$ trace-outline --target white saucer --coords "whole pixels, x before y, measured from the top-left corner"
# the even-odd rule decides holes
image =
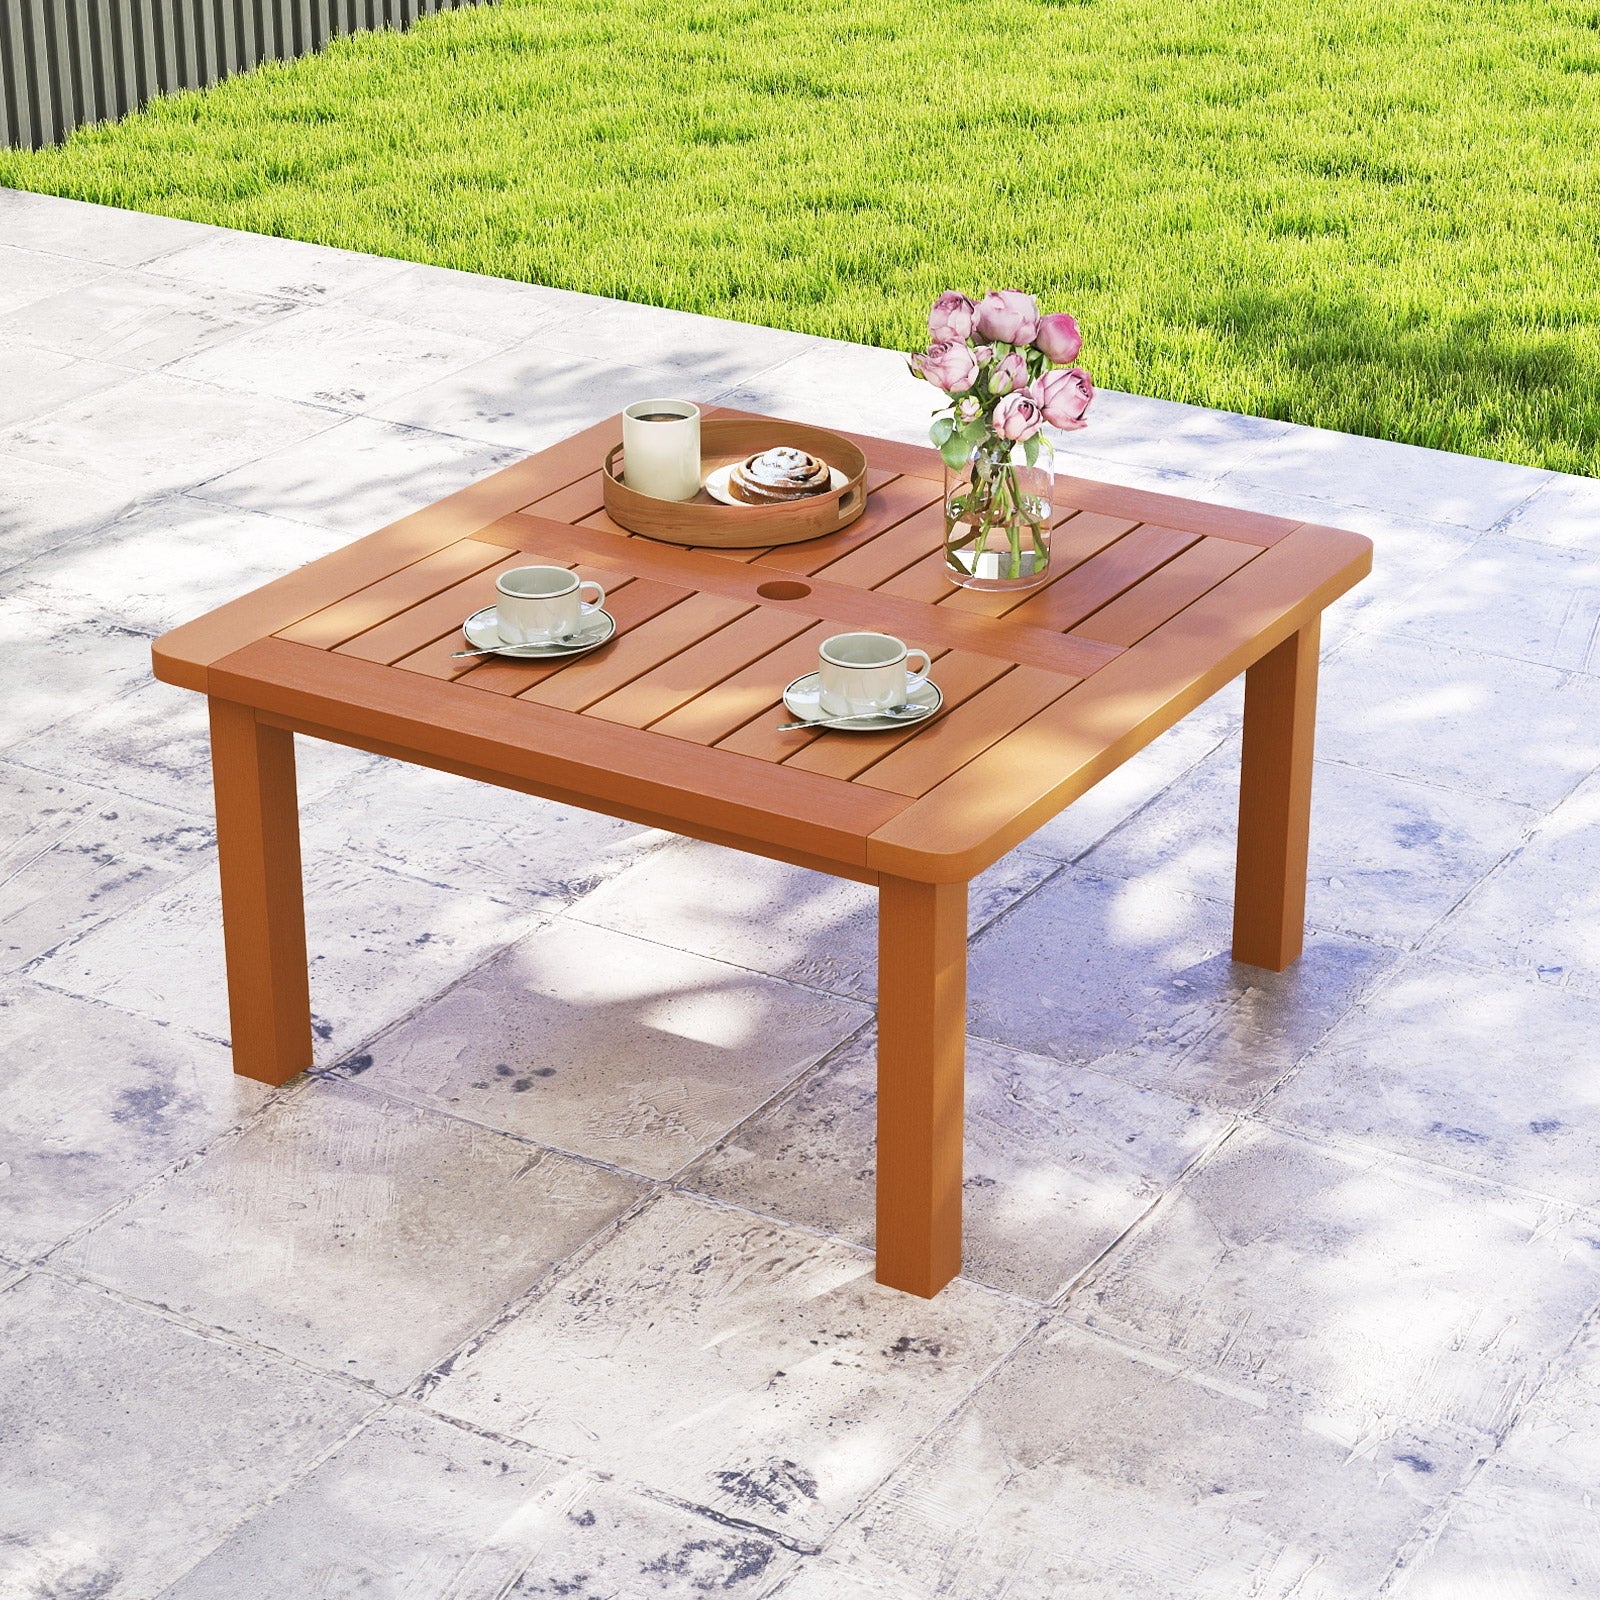
[[[713,471],[704,478],[703,487],[712,498],[726,505],[742,508],[751,508],[751,503],[734,497],[728,487],[730,475],[738,463],[732,463]],[[849,481],[848,476],[839,469],[830,467],[830,479],[829,492],[843,488]],[[803,496],[792,500],[772,502],[771,505],[794,505],[816,496]]]
[[[499,634],[496,607],[490,606],[475,613],[462,624],[463,635],[474,648],[517,659],[548,659],[585,654],[605,644],[616,632],[616,623],[610,614],[602,609],[587,618],[588,626],[569,643],[513,644],[502,642]]]
[[[837,724],[830,731],[853,732],[868,732],[915,727],[932,719],[942,705],[942,693],[936,684],[927,681],[907,694],[907,704],[928,708],[926,717],[911,722],[880,716],[865,717],[846,723]],[[787,686],[783,695],[784,704],[795,718],[811,721],[821,720],[832,715],[821,708],[820,673],[813,671],[796,679]]]

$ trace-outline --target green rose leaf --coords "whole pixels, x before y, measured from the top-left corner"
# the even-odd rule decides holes
[[[951,437],[955,427],[954,419],[943,415],[933,422],[930,432],[931,440],[936,447],[942,448]]]

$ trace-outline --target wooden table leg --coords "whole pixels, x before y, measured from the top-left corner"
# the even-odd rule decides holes
[[[1232,952],[1234,960],[1280,972],[1298,958],[1303,947],[1320,623],[1318,616],[1247,670]]]
[[[257,722],[252,708],[212,697],[209,703],[214,787],[234,1072],[271,1084],[282,1084],[312,1064],[312,1044],[293,734]]]
[[[879,1282],[922,1297],[933,1297],[960,1269],[963,1160],[967,934],[967,884],[934,885],[885,876],[880,881],[876,1278]]]

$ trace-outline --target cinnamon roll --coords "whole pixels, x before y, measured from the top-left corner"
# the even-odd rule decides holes
[[[728,491],[736,499],[748,504],[758,505],[788,502],[825,492],[831,487],[831,472],[827,463],[794,447],[777,447],[751,456],[733,469],[729,476]]]

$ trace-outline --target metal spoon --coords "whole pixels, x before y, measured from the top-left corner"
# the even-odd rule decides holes
[[[902,704],[873,712],[814,719],[804,719],[780,725],[776,731],[787,731],[815,727],[823,727],[877,718],[885,718],[892,722],[910,723],[921,720],[931,715],[934,708],[909,704]]]
[[[585,647],[598,637],[597,631],[586,634],[573,636],[562,639],[548,641],[547,647],[556,647],[562,649],[577,649]],[[457,659],[492,654],[501,654],[519,647],[509,646],[503,643],[494,646],[453,652],[451,659]]]

